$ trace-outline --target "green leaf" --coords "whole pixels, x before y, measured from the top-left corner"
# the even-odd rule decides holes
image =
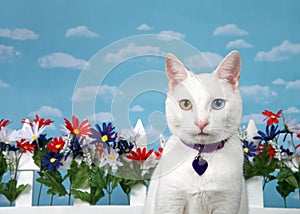
[[[290,185],[285,181],[280,182],[279,180],[277,187],[276,185],[276,189],[279,193],[284,199],[285,200],[288,195],[292,192],[294,192],[295,188]]]
[[[91,199],[90,203],[91,205],[95,205],[101,198],[105,196],[105,194],[102,188],[97,187],[93,187],[92,189],[91,187]]]
[[[1,183],[0,194],[3,194],[7,199],[10,203],[13,203],[25,189],[29,186],[28,184],[24,185],[19,185],[17,188],[17,181],[15,179],[11,179],[13,180],[10,180],[6,183]]]
[[[127,179],[123,179],[120,181],[120,185],[125,194],[129,194],[131,192],[131,188],[136,185],[141,183],[145,185],[145,182],[140,180],[133,180]]]
[[[107,184],[107,180],[106,177],[105,172],[98,167],[94,166],[91,171],[91,178],[90,182],[91,186],[96,187],[102,188],[106,188]]]
[[[90,176],[90,171],[89,166],[88,166],[82,161],[79,165],[74,159],[71,164],[70,169],[68,169],[67,174],[64,179],[67,177],[69,177],[72,187],[76,189],[81,188],[86,188],[88,187],[88,183]]]
[[[91,199],[90,193],[89,193],[85,191],[84,192],[80,190],[77,190],[73,189],[72,188],[71,193],[74,197],[74,198],[79,199],[86,202],[90,203]]]
[[[7,170],[7,164],[6,160],[3,155],[1,151],[0,152],[0,181],[2,181],[2,177]]]
[[[49,189],[47,192],[47,194],[51,194],[56,195],[57,193],[60,197],[66,195],[67,193],[67,192],[63,184],[62,185],[63,180],[61,175],[60,172],[55,170],[56,171],[46,172],[45,172],[43,177],[40,177],[36,179],[36,181],[48,187]]]

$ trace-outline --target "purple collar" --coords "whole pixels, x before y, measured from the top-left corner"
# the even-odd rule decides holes
[[[207,153],[211,153],[215,151],[223,148],[225,143],[226,143],[228,139],[226,139],[219,142],[210,144],[189,144],[183,141],[181,141],[182,143],[188,147],[196,150],[202,153],[203,152]]]

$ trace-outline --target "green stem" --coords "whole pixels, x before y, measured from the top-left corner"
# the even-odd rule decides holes
[[[110,182],[107,187],[108,199],[108,205],[111,205],[111,198],[112,190]]]
[[[130,193],[125,194],[127,195],[127,200],[129,206],[130,204]]]
[[[37,206],[41,205],[40,204],[40,199],[42,190],[43,184],[40,184],[39,193],[38,192]]]
[[[284,202],[284,207],[287,208],[286,197],[283,198]]]
[[[53,204],[53,202],[54,194],[51,194],[50,205],[51,207]]]
[[[264,175],[263,178],[263,191],[267,183],[266,177]]]
[[[71,191],[72,185],[71,184],[71,180],[70,178],[69,192],[68,196],[69,194],[68,199],[68,205],[71,205]]]

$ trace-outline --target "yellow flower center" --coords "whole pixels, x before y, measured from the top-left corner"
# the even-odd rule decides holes
[[[55,145],[55,148],[59,149],[61,146],[62,145],[59,144]]]
[[[245,148],[243,149],[245,153],[248,153],[249,151],[249,149],[247,148]]]
[[[78,129],[74,129],[73,131],[75,135],[78,135],[79,134],[79,130]]]
[[[56,158],[51,158],[50,161],[52,163],[54,163],[56,160]]]
[[[101,142],[106,142],[108,140],[108,136],[107,135],[103,135],[105,136],[102,136],[101,140],[103,141]]]
[[[26,150],[29,148],[26,146],[23,147],[25,151]]]
[[[111,155],[109,155],[108,158],[113,161],[115,160],[115,156]]]
[[[275,119],[277,117],[274,115],[269,116],[273,119]]]
[[[128,148],[126,148],[125,151],[127,153],[131,150]]]
[[[6,138],[4,136],[1,140],[1,142],[6,142]]]
[[[33,135],[31,138],[32,142],[33,141],[38,137],[35,135]]]

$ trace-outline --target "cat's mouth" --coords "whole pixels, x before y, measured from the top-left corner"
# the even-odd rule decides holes
[[[201,133],[197,133],[196,136],[203,137],[209,136],[209,134],[204,132],[199,132]]]

